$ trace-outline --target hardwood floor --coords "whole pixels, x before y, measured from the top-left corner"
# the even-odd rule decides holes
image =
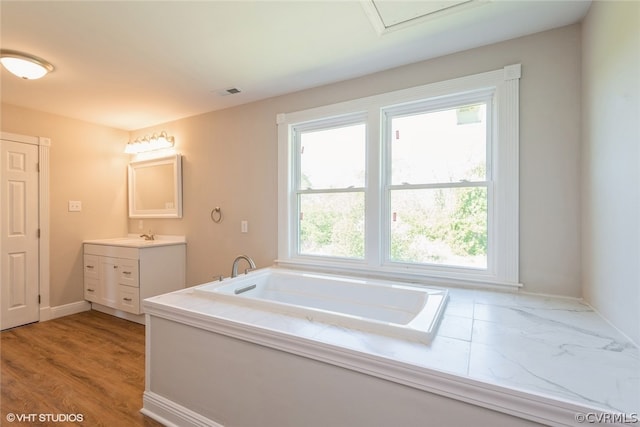
[[[140,413],[144,388],[145,344],[145,326],[94,311],[89,311],[40,323],[33,324],[1,332],[0,356],[1,361],[0,426],[143,426],[155,427],[162,425]],[[13,414],[23,419],[12,419]],[[59,422],[66,419],[75,422]]]

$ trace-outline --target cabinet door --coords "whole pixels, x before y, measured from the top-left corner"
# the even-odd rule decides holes
[[[99,297],[99,303],[106,306],[112,307],[116,307],[117,301],[117,292],[119,276],[118,267],[118,258],[100,257],[101,271]]]
[[[84,254],[84,272],[83,276],[84,280],[84,296],[86,300],[99,303],[100,301],[100,291],[101,287],[100,283],[101,273],[100,275],[101,261],[99,256]]]

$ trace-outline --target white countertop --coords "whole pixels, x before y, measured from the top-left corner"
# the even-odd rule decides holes
[[[556,406],[563,407],[562,419],[582,408],[639,415],[640,411],[640,350],[604,320],[588,305],[578,300],[465,289],[449,289],[450,298],[437,334],[430,346],[255,309],[222,303],[196,294],[188,288],[146,300],[147,313],[162,315],[175,311],[177,317],[190,315],[197,322],[212,316],[225,327],[236,322],[247,330],[257,328],[269,336],[301,337],[307,349],[314,341],[324,350],[338,347],[379,361],[387,360],[390,366],[416,370],[407,377],[428,383],[439,377],[473,386],[479,396],[485,393],[482,384],[486,384],[486,394],[497,393],[504,398],[514,395],[521,401],[542,401],[544,405],[533,411],[543,412]],[[565,425],[579,425],[572,419]]]
[[[142,237],[136,234],[130,234],[126,237],[108,238],[102,239],[84,240],[83,243],[90,244],[127,247],[136,248],[163,246],[181,244],[186,244],[186,236],[166,235],[154,235],[154,240],[146,240]]]

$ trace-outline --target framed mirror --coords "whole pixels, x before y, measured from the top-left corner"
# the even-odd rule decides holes
[[[128,168],[128,184],[129,218],[182,218],[182,181],[181,158],[180,154],[171,156],[146,160],[131,162]]]

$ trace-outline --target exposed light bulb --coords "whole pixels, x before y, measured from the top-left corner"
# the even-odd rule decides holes
[[[143,138],[139,138],[134,141],[128,143],[125,147],[125,153],[132,154],[137,154],[148,151],[159,150],[174,147],[174,138],[168,135],[163,131],[160,135],[154,134],[151,137],[147,136]]]

